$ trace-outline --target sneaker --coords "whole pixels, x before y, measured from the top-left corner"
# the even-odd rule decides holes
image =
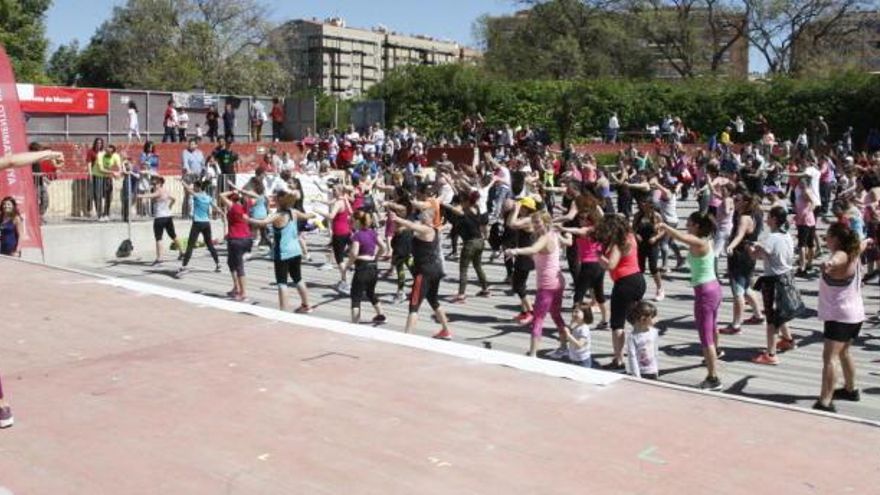
[[[221,272],[221,268],[220,264],[216,264],[215,269],[215,273],[219,273]]]
[[[836,408],[833,403],[829,403],[827,406],[822,404],[821,402],[817,400],[812,407],[812,409],[826,412],[835,413],[837,412]]]
[[[743,321],[743,324],[748,325],[756,325],[764,323],[765,319],[761,317],[756,315],[753,315],[753,316]]]
[[[306,261],[308,262],[312,262],[313,260],[312,255],[310,254],[306,256]]]
[[[772,355],[772,356],[765,352],[764,352],[752,359],[753,363],[757,364],[770,365],[774,365],[774,366],[779,364],[779,359],[777,355]]]
[[[840,388],[833,391],[833,399],[838,400],[844,400],[849,401],[856,402],[860,401],[860,389],[857,388],[851,391],[844,388]]]
[[[604,370],[614,371],[618,371],[625,370],[625,365],[622,363],[615,363],[612,359],[612,361],[600,367]]]
[[[0,428],[7,428],[13,426],[14,422],[14,419],[10,405],[4,407],[0,408]]]
[[[451,332],[445,329],[441,329],[441,330],[432,336],[432,338],[443,340],[451,340],[452,336]]]
[[[386,322],[387,320],[386,316],[384,314],[380,314],[373,317],[372,322],[376,324],[381,324]]]
[[[736,335],[741,333],[742,331],[741,327],[735,326],[731,324],[724,328],[718,330],[720,334],[729,335]]]
[[[350,288],[346,282],[340,281],[334,287],[337,291],[343,294],[348,294],[350,290]]]
[[[658,291],[654,298],[654,301],[659,302],[664,300],[665,298],[665,293],[663,290],[659,290],[661,291]]]
[[[711,391],[721,391],[723,388],[721,381],[718,377],[708,377],[699,384],[699,388],[702,390]]]
[[[226,293],[226,296],[230,298],[235,298],[238,294],[235,290],[231,290]]]
[[[485,289],[480,291],[475,295],[478,297],[487,298],[491,296],[491,291],[487,289]]]
[[[295,313],[304,314],[312,313],[315,309],[311,306],[306,305],[302,305],[299,307],[294,311]]]
[[[460,294],[458,295],[457,295],[451,299],[451,303],[456,304],[462,304],[466,303],[466,296]]]
[[[794,339],[788,339],[780,338],[777,342],[777,352],[785,352],[789,350],[796,349],[797,347],[796,343],[795,343]]]
[[[527,313],[526,313],[525,317],[519,320],[519,321],[522,325],[526,325],[530,324],[533,320],[534,318],[533,313],[529,312]]]
[[[332,264],[328,263],[325,263],[319,267],[319,270],[324,271],[331,271],[336,269],[337,267]]]
[[[188,269],[185,267],[180,267],[175,274],[175,278],[179,278],[186,273],[187,273]]]
[[[155,259],[151,264],[151,266],[156,266],[162,263],[162,261],[158,259]]]
[[[525,318],[528,314],[527,312],[522,312],[518,314],[513,318],[513,319],[518,322],[522,322],[520,321]]]
[[[609,327],[609,323],[606,321],[602,321],[594,327],[594,330],[607,330]]]
[[[567,356],[568,354],[568,349],[563,347],[559,347],[547,354],[547,356],[553,359],[560,359]]]

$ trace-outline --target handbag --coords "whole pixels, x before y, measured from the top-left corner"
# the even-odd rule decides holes
[[[777,318],[781,322],[786,322],[802,316],[806,309],[801,297],[799,290],[795,287],[792,274],[790,272],[777,277],[775,284],[774,312]]]

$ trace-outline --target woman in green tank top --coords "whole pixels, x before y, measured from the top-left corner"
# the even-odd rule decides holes
[[[657,226],[673,239],[688,246],[688,262],[691,269],[691,278],[690,283],[694,291],[694,305],[695,325],[698,331],[708,376],[698,387],[705,390],[720,391],[722,386],[717,370],[717,360],[723,355],[717,352],[718,337],[717,318],[722,296],[721,287],[717,280],[715,269],[715,254],[712,248],[715,225],[714,218],[706,213],[695,212],[687,220],[687,233],[682,233],[664,223]]]

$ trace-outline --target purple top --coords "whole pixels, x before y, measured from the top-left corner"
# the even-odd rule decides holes
[[[376,254],[378,242],[377,233],[372,229],[365,229],[361,230],[357,230],[351,237],[351,241],[359,243],[359,249],[358,256],[372,256]]]

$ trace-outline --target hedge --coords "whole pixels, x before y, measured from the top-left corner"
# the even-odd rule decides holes
[[[880,126],[880,76],[861,73],[845,73],[826,79],[800,79],[782,78],[755,82],[717,79],[698,79],[683,81],[631,81],[615,79],[560,81],[539,80],[520,82],[493,79],[479,68],[456,65],[438,66],[409,66],[398,69],[368,91],[368,98],[385,99],[387,123],[391,125],[411,124],[429,136],[452,135],[466,116],[481,112],[490,126],[529,124],[534,128],[545,128],[557,141],[561,136],[560,124],[567,115],[572,123],[568,138],[582,139],[602,133],[612,112],[617,111],[623,130],[643,130],[647,123],[658,123],[666,113],[682,118],[687,126],[706,136],[718,133],[738,114],[747,121],[747,137],[755,141],[759,136],[751,120],[763,112],[778,138],[792,139],[818,115],[823,115],[830,126],[832,139],[837,139],[849,124],[855,128],[855,144],[863,144],[869,128]]]

